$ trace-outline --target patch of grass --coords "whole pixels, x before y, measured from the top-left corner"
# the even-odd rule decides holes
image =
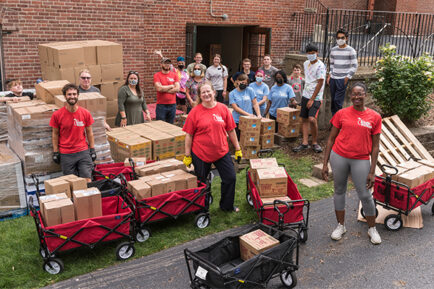
[[[33,219],[29,216],[21,218],[0,222],[0,288],[33,288],[45,286],[56,282],[103,268],[117,263],[115,256],[115,249],[119,241],[108,243],[91,250],[84,248],[79,248],[59,255],[65,265],[65,271],[61,274],[53,276],[42,270],[42,259],[39,255],[39,243]],[[209,227],[201,230],[196,228],[194,224],[194,215],[181,216],[177,221],[169,220],[156,223],[149,226],[153,236],[144,243],[135,243],[136,253],[134,258],[138,258],[211,234],[231,228],[258,221],[257,215],[246,202],[246,185],[245,170],[241,170],[237,175],[235,203],[240,209],[240,213],[229,213],[219,210],[220,192],[220,178],[216,177],[213,182],[212,189],[214,201],[210,208],[211,223]],[[274,155],[280,163],[285,164],[287,171],[296,183],[303,198],[311,200],[318,200],[332,195],[333,189],[332,182],[315,188],[308,188],[300,184],[297,180],[311,175],[313,160],[311,156],[305,156],[295,159],[291,159],[284,153],[277,151]]]

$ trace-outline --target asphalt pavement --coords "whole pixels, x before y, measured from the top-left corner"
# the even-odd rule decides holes
[[[384,225],[378,224],[377,228],[383,240],[382,245],[372,245],[367,235],[367,223],[357,222],[357,211],[358,203],[356,193],[353,191],[347,194],[347,209],[346,224],[347,232],[341,240],[336,242],[330,239],[330,234],[336,225],[333,208],[333,202],[331,198],[311,203],[311,210],[309,222],[308,241],[300,246],[300,268],[296,273],[298,281],[296,288],[374,288],[378,289],[399,288],[434,288],[434,218],[431,214],[432,199],[428,206],[422,206],[422,211],[424,227],[420,229],[403,228],[396,232],[387,231]],[[116,265],[54,284],[45,288],[144,288],[179,289],[190,288],[187,268],[183,252],[185,248],[196,250],[204,248],[226,236],[235,234],[249,227],[248,225],[201,238],[151,255]],[[278,277],[271,280],[267,288],[285,288]],[[151,237],[147,242],[153,242]]]

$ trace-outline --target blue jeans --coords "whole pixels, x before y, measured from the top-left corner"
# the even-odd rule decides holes
[[[156,119],[159,120],[160,120],[173,124],[175,119],[176,111],[176,104],[157,104],[156,107]]]
[[[342,109],[344,102],[345,98],[346,90],[348,83],[346,85],[344,79],[335,79],[331,78],[330,80],[330,84],[331,102],[331,111],[333,116],[338,110]]]

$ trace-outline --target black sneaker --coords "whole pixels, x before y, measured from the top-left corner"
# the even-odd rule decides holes
[[[322,147],[318,144],[313,144],[312,147],[313,148],[314,152],[319,153],[321,153],[323,151]]]
[[[293,152],[299,152],[303,150],[309,149],[310,147],[309,145],[301,144],[300,145],[292,149]]]

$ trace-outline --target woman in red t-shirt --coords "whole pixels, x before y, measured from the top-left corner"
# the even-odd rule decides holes
[[[187,118],[183,128],[186,133],[185,146],[185,156],[183,162],[188,167],[193,163],[196,176],[200,181],[205,182],[209,173],[213,162],[217,169],[222,180],[221,187],[221,195],[220,208],[225,211],[233,211],[238,212],[239,210],[234,204],[236,177],[234,166],[229,151],[227,137],[228,135],[236,150],[235,157],[241,159],[242,155],[235,131],[235,123],[231,113],[225,105],[216,101],[216,92],[210,82],[206,81],[198,86],[198,104],[192,109]]]
[[[344,224],[345,210],[345,196],[347,188],[347,181],[350,173],[365,214],[369,228],[368,233],[372,244],[381,244],[381,239],[375,227],[375,204],[369,189],[373,186],[375,178],[375,169],[378,155],[381,130],[381,116],[376,112],[364,106],[367,88],[363,83],[356,83],[351,89],[351,100],[354,105],[340,110],[333,116],[330,122],[332,127],[325,152],[322,173],[323,178],[328,181],[328,164],[329,158],[332,169],[334,181],[334,206],[338,225],[331,235],[332,240],[340,240],[346,231]]]

